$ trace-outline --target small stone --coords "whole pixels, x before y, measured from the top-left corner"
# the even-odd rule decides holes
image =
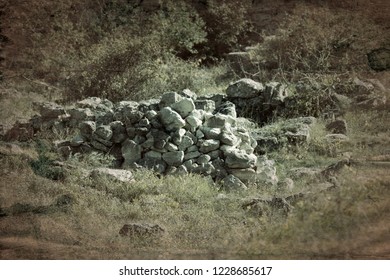
[[[108,125],[102,125],[98,127],[97,127],[93,134],[93,136],[95,139],[98,138],[105,140],[110,140],[113,134],[113,132],[110,126]]]
[[[179,149],[175,144],[168,142],[164,147],[167,151],[171,152],[176,151],[180,150]]]
[[[196,100],[197,98],[197,97],[196,93],[195,93],[188,89],[185,89],[181,92],[179,92],[179,95],[185,97],[185,98],[189,98],[193,100]]]
[[[162,109],[165,107],[169,107],[173,104],[177,102],[178,102],[184,98],[175,92],[167,92],[162,95],[159,105],[159,108]]]
[[[150,151],[144,154],[145,159],[146,158],[150,158],[160,160],[162,159],[162,154],[160,152],[154,151]]]
[[[207,164],[211,159],[211,157],[209,155],[205,154],[203,155],[202,155],[198,157],[196,162],[201,165],[202,164]]]
[[[184,159],[185,161],[199,157],[202,154],[198,151],[193,151],[195,152],[189,152],[184,155]]]
[[[212,128],[205,126],[204,126],[200,128],[204,135],[206,139],[212,139],[219,140],[221,136],[222,132],[221,128]]]
[[[181,151],[185,151],[186,149],[194,144],[193,140],[188,136],[186,135],[184,136],[183,136],[182,140],[178,146],[179,150]]]
[[[91,140],[90,143],[95,149],[105,152],[108,152],[109,150],[109,148],[103,144],[95,140]]]
[[[203,153],[208,153],[212,151],[217,150],[220,146],[220,141],[218,140],[211,139],[207,140],[202,140],[200,143],[199,147],[199,151]]]
[[[199,151],[199,149],[197,145],[193,145],[189,147],[188,147],[186,151],[187,152],[192,152]]]
[[[185,119],[186,121],[192,129],[195,129],[202,125],[202,120],[192,115],[189,116]]]

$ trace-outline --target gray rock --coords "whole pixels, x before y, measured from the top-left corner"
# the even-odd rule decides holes
[[[115,121],[110,123],[110,126],[113,133],[111,140],[114,143],[121,143],[127,138],[127,134],[126,129],[123,123],[119,121]]]
[[[174,144],[179,145],[180,145],[181,142],[183,138],[186,133],[186,130],[184,129],[181,129],[177,130],[171,133],[171,137]]]
[[[176,103],[183,99],[184,98],[175,92],[167,92],[162,95],[159,105],[160,110],[164,108],[164,107],[168,107],[172,106],[172,104]]]
[[[152,131],[151,129],[151,135],[153,136],[154,142],[154,147],[158,149],[163,149],[170,140],[171,138],[171,136],[165,132],[160,130],[153,129]]]
[[[191,129],[195,129],[202,125],[202,120],[192,115],[191,115],[189,116],[188,116],[185,120],[190,127]]]
[[[148,151],[150,152],[146,152],[144,155],[145,158],[150,158],[160,160],[162,159],[162,154],[160,152],[154,151]]]
[[[219,107],[220,105],[226,101],[226,99],[227,95],[223,93],[213,93],[209,94],[205,94],[198,98],[201,100],[210,100],[214,102],[215,103],[215,107]]]
[[[193,100],[189,98],[183,98],[183,99],[177,102],[172,104],[171,107],[174,110],[178,113],[179,113],[182,118],[186,118],[195,108],[195,105]]]
[[[205,136],[203,132],[202,133],[201,129],[199,129],[195,132],[195,136],[199,139],[203,139]]]
[[[178,166],[182,164],[184,159],[184,152],[182,151],[176,151],[174,152],[168,152],[163,154],[162,157],[165,162],[170,166]]]
[[[123,167],[124,168],[132,167],[133,163],[134,163],[141,159],[142,151],[142,147],[135,142],[131,140],[127,139],[122,143],[122,147],[121,149],[124,160]]]
[[[192,152],[199,151],[199,149],[197,145],[193,145],[189,147],[188,147],[186,151],[187,152]]]
[[[232,127],[236,126],[236,121],[233,117],[226,115],[222,115],[224,114],[216,113],[218,114],[214,115],[207,120],[205,126],[212,128],[227,128],[228,126],[232,126]]]
[[[194,144],[193,140],[188,136],[186,135],[184,135],[182,139],[182,140],[178,146],[179,150],[181,151],[185,151],[186,149]]]
[[[142,148],[146,149],[150,149],[154,146],[155,142],[153,138],[148,138],[141,144]]]
[[[152,110],[148,110],[147,112],[146,110],[144,117],[148,119],[150,121],[155,118],[157,117],[158,113],[156,111]]]
[[[226,91],[228,97],[231,98],[244,98],[242,99],[253,98],[259,96],[264,90],[265,89],[263,85],[263,84],[254,81],[250,79],[244,78],[230,84]]]
[[[210,162],[211,158],[210,155],[204,154],[202,155],[200,155],[197,159],[196,161],[199,165],[206,164],[209,162]]]
[[[134,181],[133,176],[131,172],[127,170],[116,169],[106,168],[95,168],[90,172],[90,176],[95,179],[100,178],[98,177],[103,177],[116,181],[128,183]]]
[[[162,123],[165,127],[167,131],[175,131],[185,126],[185,122],[181,116],[170,108],[168,107],[164,107],[160,112],[160,119]]]
[[[198,151],[195,151],[191,152],[187,152],[184,156],[184,160],[187,161],[191,159],[194,159],[200,156],[202,154]]]
[[[212,151],[217,150],[220,146],[220,141],[218,140],[211,139],[207,140],[202,140],[198,142],[199,150],[200,152],[204,153],[208,153]],[[200,142],[200,146],[199,144]]]
[[[224,130],[221,135],[220,139],[221,143],[227,145],[232,146],[236,146],[239,142],[239,140],[234,134],[231,130]]]
[[[226,191],[240,191],[247,190],[247,186],[238,178],[236,176],[229,174],[231,175],[226,176],[221,182],[222,183],[221,188]]]
[[[220,157],[222,153],[220,150],[215,150],[208,153],[209,157],[210,155],[211,160],[214,160]]]
[[[168,142],[164,147],[166,150],[170,152],[177,151],[179,150],[178,146],[175,145],[175,144]]]
[[[98,150],[105,152],[108,152],[109,150],[108,146],[105,145],[98,141],[94,139],[90,141],[91,146]]]
[[[179,92],[179,95],[183,97],[193,99],[191,100],[196,100],[197,98],[197,97],[196,93],[195,93],[188,89],[184,89],[183,91]]]
[[[95,119],[95,114],[88,108],[85,109],[81,108],[74,108],[69,110],[70,120],[70,126],[74,127],[78,126],[80,122],[85,121],[94,121]]]
[[[109,141],[112,137],[113,136],[113,132],[110,126],[108,125],[102,125],[98,127],[97,127],[93,134],[93,137],[96,139],[100,139],[98,138]]]
[[[114,121],[114,113],[112,110],[104,111],[99,110],[95,110],[95,119],[98,124],[101,124],[106,125]]]
[[[257,159],[256,155],[252,154],[248,154],[245,152],[240,150],[234,149],[236,150],[232,150],[225,155],[226,157],[226,165],[228,168],[241,169],[251,168],[255,166],[257,161]]]
[[[222,130],[221,128],[213,128],[205,126],[203,126],[199,128],[203,133],[206,139],[212,139],[219,140],[221,138]]]
[[[75,147],[77,147],[84,143],[86,139],[82,136],[82,135],[78,134],[74,136],[70,142],[70,146]]]
[[[215,167],[211,164],[213,163],[210,162],[206,163],[198,164],[198,166],[193,167],[191,171],[193,173],[201,174],[206,175],[210,175],[215,172]]]
[[[276,175],[276,167],[274,166],[275,162],[271,160],[266,159],[266,157],[263,157],[258,160],[257,165],[257,175],[256,180],[259,182],[266,184],[272,185],[276,185],[278,182],[278,178]]]

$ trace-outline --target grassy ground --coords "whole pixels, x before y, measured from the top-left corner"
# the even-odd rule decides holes
[[[340,153],[329,156],[316,153],[315,149],[303,148],[299,151],[285,151],[283,155],[275,159],[279,164],[285,157],[285,167],[311,166],[325,167],[328,163],[338,161],[346,151],[351,154],[351,164],[338,171],[336,188],[321,192],[315,190],[321,186],[321,180],[297,181],[294,192],[309,191],[314,193],[295,203],[292,211],[288,215],[282,210],[265,205],[242,208],[243,202],[251,198],[277,194],[277,190],[254,185],[249,192],[241,194],[222,193],[205,178],[194,175],[179,177],[168,176],[161,178],[148,171],[135,173],[135,182],[131,184],[118,183],[104,179],[85,178],[78,170],[70,169],[61,180],[51,180],[37,175],[31,163],[40,161],[33,142],[11,151],[8,144],[2,143],[0,165],[0,202],[1,208],[11,214],[0,218],[0,250],[2,259],[215,259],[265,258],[270,259],[366,259],[385,259],[390,256],[389,233],[390,177],[388,173],[390,141],[389,137],[388,110],[379,112],[368,110],[364,116],[358,112],[349,112],[351,143],[346,147],[338,147]],[[160,237],[133,238],[120,236],[119,231],[123,225],[132,222],[158,223],[166,232]],[[50,211],[23,211],[18,209],[29,209],[51,205],[63,194],[70,198],[70,203],[65,207]],[[86,168],[92,159],[75,160],[71,163]],[[51,174],[50,165],[43,166],[39,175]],[[375,126],[364,127],[364,122],[375,119]]]

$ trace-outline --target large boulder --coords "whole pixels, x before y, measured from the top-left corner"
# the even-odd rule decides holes
[[[251,168],[255,166],[257,161],[257,159],[256,155],[252,154],[248,154],[245,152],[241,150],[236,149],[232,149],[226,153],[226,165],[228,168],[237,169],[242,169]]]
[[[231,98],[241,98],[245,99],[252,98],[259,96],[264,90],[265,89],[263,84],[254,81],[250,79],[245,78],[237,81],[229,85],[226,91],[228,97]]]

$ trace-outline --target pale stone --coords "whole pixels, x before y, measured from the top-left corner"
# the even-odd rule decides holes
[[[227,94],[229,98],[241,98],[245,99],[252,98],[259,96],[264,90],[265,89],[263,85],[263,84],[254,81],[250,79],[244,78],[230,84],[226,91]]]
[[[131,140],[127,139],[122,143],[122,147],[121,149],[123,157],[125,160],[123,164],[123,167],[130,167],[132,164],[141,159],[142,149],[142,147],[135,142]]]
[[[171,107],[173,110],[180,114],[181,117],[184,118],[188,116],[195,108],[195,105],[192,99],[188,98],[183,98],[183,99],[177,102],[172,104]]]
[[[242,191],[247,189],[246,185],[238,178],[235,176],[230,174],[221,181],[222,185],[222,189],[226,191]]]
[[[200,143],[199,147],[199,151],[203,153],[207,153],[218,149],[220,146],[220,141],[218,140],[210,139],[208,140],[202,140]]]
[[[243,151],[235,149],[227,153],[226,158],[226,164],[228,168],[237,168],[242,169],[254,167],[256,165],[257,159],[256,155],[252,154],[248,154]]]

